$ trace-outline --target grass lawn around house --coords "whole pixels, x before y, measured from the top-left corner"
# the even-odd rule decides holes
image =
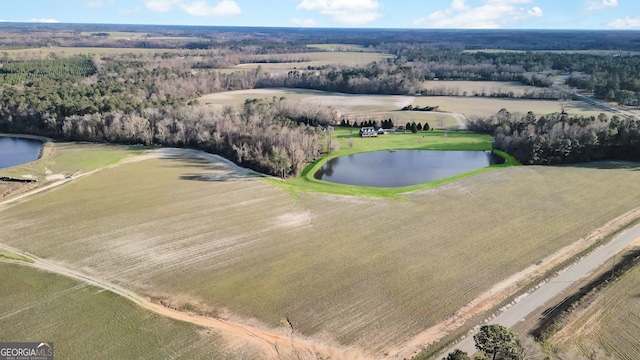
[[[384,197],[389,198],[403,198],[402,193],[425,189],[498,168],[517,165],[517,161],[506,153],[495,151],[507,160],[505,164],[492,166],[457,175],[443,179],[417,185],[389,188],[383,188],[347,185],[328,182],[315,179],[314,174],[328,161],[336,157],[359,153],[376,151],[405,149],[420,150],[447,150],[470,151],[483,151],[492,150],[492,138],[488,135],[479,134],[468,131],[446,131],[438,130],[390,134],[381,135],[377,137],[363,138],[359,137],[359,128],[347,127],[336,127],[331,140],[339,142],[339,149],[307,166],[298,177],[284,181],[272,179],[266,179],[270,183],[282,187],[295,196],[300,191],[305,192],[319,192],[343,195]]]

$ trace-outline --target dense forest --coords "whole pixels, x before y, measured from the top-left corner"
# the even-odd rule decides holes
[[[537,116],[530,112],[524,115],[510,113],[506,109],[502,109],[496,115],[486,118],[470,119],[469,129],[478,132],[492,134],[494,138],[493,145],[495,149],[507,152],[524,164],[561,164],[610,159],[640,161],[640,121],[613,116],[610,120],[604,113],[598,116],[571,116],[564,114],[553,114]]]
[[[0,23],[0,45],[24,47],[70,46],[131,47],[184,49],[189,48],[227,47],[236,46],[242,47],[255,46],[272,50],[277,48],[279,53],[286,48],[308,44],[355,44],[367,47],[382,48],[387,44],[401,43],[406,44],[415,44],[425,47],[464,50],[501,49],[527,51],[550,50],[613,50],[640,51],[637,31],[536,30],[516,30],[412,29],[385,29],[293,28],[229,27],[109,24],[64,24]],[[146,35],[142,40],[117,39],[106,36],[109,32],[114,32]],[[161,40],[167,37],[181,37],[190,39],[169,41]]]
[[[595,32],[586,40],[583,32],[538,32],[448,31],[309,29],[304,30],[110,25],[0,24],[0,46],[7,50],[43,47],[39,52],[0,52],[0,131],[38,134],[60,139],[103,141],[197,147],[224,155],[243,165],[272,174],[294,175],[328,148],[322,146],[324,134],[316,125],[337,124],[341,118],[332,108],[309,108],[281,99],[254,100],[241,107],[217,111],[198,104],[197,98],[208,93],[257,88],[290,87],[359,94],[375,94],[516,97],[540,99],[564,99],[568,93],[558,85],[564,83],[595,97],[632,107],[640,107],[640,56],[625,51],[593,52],[549,52],[548,49],[635,49],[638,45],[633,33]],[[496,135],[496,147],[513,153],[524,163],[558,163],[611,157],[620,158],[634,146],[636,123],[627,119],[575,118],[560,114],[537,117],[528,114],[522,117],[501,112],[493,118],[476,120],[470,125],[476,130]],[[285,73],[268,73],[261,67],[249,70],[234,67],[238,64],[283,62],[303,63],[311,49],[307,43],[340,43],[360,45],[364,49],[393,55],[387,59],[360,66],[332,65],[298,67]],[[519,94],[507,91],[462,93],[454,87],[424,86],[424,80],[460,80],[515,81],[536,87]],[[133,53],[65,56],[45,53],[48,46],[144,48],[156,49],[147,53]],[[498,49],[507,47],[525,51],[467,51],[481,48]],[[108,31],[121,31],[125,36],[113,38]],[[543,47],[541,39],[550,40]]]
[[[202,94],[220,91],[253,88],[257,76],[256,72],[237,72],[229,74],[213,72],[195,73],[182,61],[173,57],[152,56],[142,59],[132,55],[114,58],[106,57],[90,59],[86,57],[9,62],[0,69],[0,131],[33,134],[68,140],[106,141],[119,143],[194,147],[223,155],[242,165],[262,172],[284,176],[296,175],[305,165],[315,160],[323,151],[330,150],[323,146],[324,134],[317,125],[337,122],[337,113],[329,107],[302,107],[296,103],[281,99],[250,101],[240,108],[215,111],[190,100]],[[190,59],[194,64],[200,60]]]

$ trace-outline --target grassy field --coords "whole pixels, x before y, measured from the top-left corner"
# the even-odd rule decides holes
[[[435,188],[406,194],[404,200],[342,196],[300,191],[295,198],[288,192],[259,179],[231,176],[223,165],[187,157],[172,157],[118,166],[75,181],[2,210],[0,221],[3,243],[83,271],[153,297],[258,319],[277,328],[289,319],[295,331],[334,344],[353,345],[377,356],[447,317],[494,284],[580,238],[616,216],[636,207],[640,199],[640,173],[635,165],[615,164],[568,167],[511,167],[483,173]]]
[[[550,347],[561,353],[573,354],[577,357],[589,358],[593,354],[605,355],[617,359],[631,360],[640,358],[640,300],[640,294],[638,290],[640,285],[640,266],[635,266],[614,283],[606,287],[588,307],[587,309],[571,316],[571,323],[548,341]]]
[[[44,147],[42,157],[34,162],[8,168],[0,169],[0,176],[5,176],[19,178],[29,178],[38,180],[38,183],[26,184],[22,183],[0,182],[0,198],[39,186],[45,185],[50,182],[62,179],[67,175],[74,175],[91,171],[117,163],[127,157],[146,152],[146,149],[139,147],[87,143],[83,144],[61,143],[48,142]]]
[[[0,341],[54,342],[55,359],[86,359],[90,358],[105,359],[177,358],[194,359],[203,358],[212,359],[256,359],[259,355],[251,351],[229,346],[217,334],[209,334],[208,330],[162,317],[143,310],[131,302],[111,293],[59,276],[12,264],[0,263],[0,285],[3,290],[0,299]]]
[[[508,160],[507,164],[495,166],[428,183],[413,186],[390,188],[378,188],[354,186],[329,183],[316,180],[314,174],[326,161],[336,157],[365,152],[384,150],[412,149],[431,150],[453,150],[486,151],[492,148],[491,137],[464,131],[422,131],[414,134],[410,132],[401,134],[392,134],[382,135],[375,138],[360,138],[359,133],[359,128],[352,128],[338,127],[334,130],[333,141],[339,141],[340,147],[329,156],[322,159],[305,169],[300,177],[286,181],[270,181],[274,185],[282,187],[294,194],[301,192],[317,192],[344,195],[369,196],[397,198],[402,198],[404,193],[433,187],[469,176],[498,168],[515,165],[518,163],[514,159],[505,154]]]

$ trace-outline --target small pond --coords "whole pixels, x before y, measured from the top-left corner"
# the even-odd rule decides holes
[[[492,165],[505,163],[503,158],[488,151],[445,151],[423,150],[402,150],[392,151],[387,150],[342,156],[330,160],[319,170],[314,174],[315,179],[336,183],[361,186],[382,187],[397,187],[414,185],[433,181],[461,174]]]
[[[40,155],[40,151],[42,146],[42,142],[37,140],[20,138],[6,137],[0,137],[0,168],[4,168],[18,165],[30,162],[38,159]]]

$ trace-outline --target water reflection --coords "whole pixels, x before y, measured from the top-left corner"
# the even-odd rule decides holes
[[[504,159],[490,152],[472,151],[437,151],[415,150],[399,150],[395,151],[382,151],[356,154],[335,158],[325,163],[323,167],[313,175],[316,179],[343,184],[378,187],[394,187],[414,185],[441,179],[489,166],[504,163]]]
[[[0,168],[4,168],[18,165],[30,162],[38,159],[42,145],[41,141],[29,139],[6,137],[0,137]]]

